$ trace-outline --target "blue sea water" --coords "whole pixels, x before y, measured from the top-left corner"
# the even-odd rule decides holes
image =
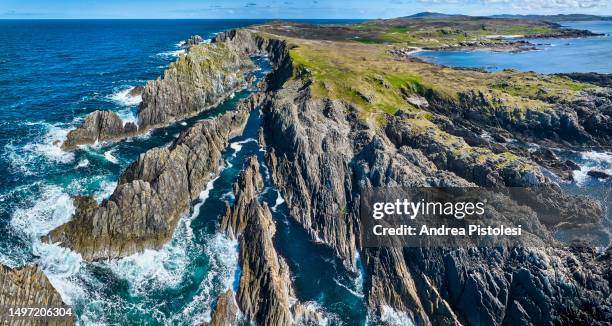
[[[141,153],[151,148],[168,145],[179,133],[195,123],[233,108],[238,101],[251,93],[250,89],[239,92],[215,109],[173,125],[126,141],[84,147],[72,153],[63,152],[59,146],[69,130],[77,125],[88,113],[98,109],[114,110],[127,120],[133,120],[139,99],[126,96],[130,88],[160,76],[163,71],[181,52],[178,43],[196,33],[208,39],[221,30],[263,22],[255,20],[64,20],[0,21],[0,263],[13,267],[31,263],[39,264],[66,301],[73,306],[81,324],[110,324],[185,325],[200,324],[208,319],[217,296],[233,286],[239,274],[237,244],[217,231],[217,224],[225,209],[225,200],[231,200],[232,184],[247,156],[257,155],[263,165],[263,152],[256,140],[260,121],[258,112],[252,115],[244,135],[237,137],[224,155],[227,165],[202,193],[189,215],[182,218],[171,241],[159,251],[150,250],[124,259],[107,262],[86,263],[75,253],[55,245],[41,243],[38,238],[69,219],[74,211],[71,196],[92,194],[99,200],[107,198],[114,189],[119,174]],[[261,198],[274,208],[273,216],[277,222],[276,246],[291,267],[297,299],[322,312],[332,324],[359,324],[365,321],[365,309],[359,276],[346,270],[331,250],[311,242],[302,228],[287,217],[286,207],[266,174],[266,191]],[[261,69],[255,73],[260,80],[270,68],[265,58],[254,58]],[[318,20],[311,23],[345,23],[350,21]]]
[[[603,73],[612,73],[612,21],[590,21],[586,22],[565,22],[561,24],[567,27],[590,30],[594,32],[606,34],[604,36],[583,38],[553,39],[525,39],[537,45],[538,50],[515,53],[482,51],[427,51],[418,53],[417,56],[428,61],[449,66],[471,68],[480,68],[492,71],[507,69],[515,69],[525,71],[534,71],[542,73],[596,72]]]

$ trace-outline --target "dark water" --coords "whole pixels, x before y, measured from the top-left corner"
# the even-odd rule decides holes
[[[456,67],[479,68],[494,71],[505,69],[515,69],[525,71],[534,71],[542,73],[596,72],[603,73],[612,73],[612,21],[590,21],[588,22],[566,22],[561,25],[573,28],[589,30],[607,35],[598,37],[559,39],[525,39],[537,45],[538,51],[529,51],[517,53],[492,52],[488,51],[432,51],[420,52],[416,56],[435,63]]]
[[[29,263],[39,264],[66,301],[73,305],[81,324],[105,324],[192,325],[208,320],[217,295],[233,286],[239,272],[237,262],[237,244],[217,232],[217,224],[225,209],[225,201],[232,201],[231,186],[247,156],[255,154],[262,158],[263,152],[255,140],[260,121],[258,112],[253,113],[244,135],[235,139],[225,155],[227,166],[203,192],[191,212],[180,221],[172,241],[158,251],[149,251],[116,261],[86,264],[75,253],[55,245],[41,244],[37,238],[70,219],[74,209],[70,196],[92,194],[99,200],[107,197],[114,189],[118,175],[141,153],[151,148],[170,144],[180,132],[202,119],[210,118],[234,107],[236,103],[250,93],[249,89],[237,93],[217,108],[177,124],[122,142],[83,147],[73,153],[61,152],[58,142],[91,111],[98,109],[114,110],[127,120],[133,120],[139,99],[126,96],[130,88],[156,78],[179,53],[178,42],[194,34],[209,38],[219,31],[260,22],[252,20],[159,20],[103,21],[0,21],[0,114],[0,263],[14,267]],[[365,313],[358,275],[348,273],[330,250],[312,243],[302,228],[287,218],[286,209],[266,176],[267,189],[260,200],[268,201],[277,224],[276,245],[291,268],[298,301],[307,302],[311,309],[322,311],[331,324],[359,324],[365,321]],[[253,73],[260,79],[271,69],[265,58],[254,58],[261,69]],[[349,21],[320,20],[312,23],[345,23]]]

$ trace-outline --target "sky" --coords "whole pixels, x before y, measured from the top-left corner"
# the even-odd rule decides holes
[[[175,19],[180,18],[285,18],[291,19],[324,18],[328,19],[341,18],[368,19],[401,17],[425,11],[446,13],[476,15],[507,14],[543,14],[574,13],[612,15],[612,0],[352,0],[231,0],[227,1],[205,0],[177,0],[173,1],[153,0],[0,0],[0,19],[48,19],[153,18]]]

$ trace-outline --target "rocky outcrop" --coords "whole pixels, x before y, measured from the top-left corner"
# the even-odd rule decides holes
[[[427,92],[423,94],[429,102],[433,111],[449,117],[455,124],[473,129],[487,130],[492,134],[503,132],[508,132],[515,138],[527,142],[532,142],[563,147],[574,147],[609,148],[611,142],[612,126],[612,89],[591,89],[580,92],[573,101],[559,101],[549,104],[553,107],[544,109],[522,109],[507,107],[500,103],[494,103],[496,99],[490,99],[483,93],[479,91],[469,91],[460,93],[458,103],[442,99],[432,92]]]
[[[573,216],[581,215],[584,223],[598,223],[602,211],[593,201],[565,194],[545,177],[529,156],[519,156],[507,151],[506,147],[489,148],[471,146],[464,138],[445,132],[446,124],[455,121],[436,116],[430,121],[415,118],[405,112],[389,117],[381,126],[357,118],[357,108],[337,101],[312,98],[308,80],[289,79],[263,106],[265,143],[269,154],[267,158],[274,183],[281,191],[292,217],[303,225],[313,238],[334,248],[350,270],[355,270],[355,256],[358,249],[366,269],[366,300],[373,320],[382,324],[389,323],[389,316],[394,315],[421,325],[571,324],[578,321],[593,324],[604,324],[611,309],[609,282],[610,258],[591,251],[547,246],[554,242],[550,232],[561,225],[582,222],[573,220]],[[364,191],[373,187],[468,187],[473,185],[492,187],[535,187],[555,196],[556,200],[551,213],[537,218],[525,208],[507,206],[514,214],[507,215],[511,224],[522,220],[529,230],[542,236],[531,249],[502,246],[496,249],[478,248],[360,248],[359,230],[362,226],[358,218],[360,198]],[[535,196],[527,205],[536,205],[545,198]]]
[[[12,320],[6,319],[6,313],[9,308],[26,308],[31,307],[62,308],[68,308],[58,293],[51,284],[40,268],[36,266],[26,266],[16,269],[14,269],[0,265],[0,305],[3,310],[3,314],[0,320],[3,324],[18,325],[74,325],[74,316],[69,316],[62,318],[25,318]]]
[[[273,70],[266,78],[267,89],[272,90],[280,88],[285,80],[292,74],[292,64],[288,53],[289,47],[286,41],[277,38],[269,37],[261,34],[256,31],[247,29],[236,29],[220,33],[211,41],[214,43],[223,43],[234,49],[247,55],[266,55],[269,59],[272,66]]]
[[[62,145],[62,149],[67,150],[71,150],[75,148],[79,145],[88,144],[93,144],[99,142],[112,140],[135,135],[138,131],[137,126],[131,122],[124,124],[120,117],[115,112],[109,111],[102,111],[98,110],[89,114],[82,125],[78,128],[69,132],[66,139]]]
[[[587,175],[597,179],[606,179],[610,177],[611,176],[607,173],[602,171],[595,170],[591,170],[587,172]]]
[[[247,55],[224,43],[192,45],[188,53],[181,56],[166,69],[162,78],[150,81],[143,89],[137,88],[131,90],[142,94],[142,100],[138,107],[137,118],[137,125],[132,123],[123,123],[117,114],[111,111],[96,111],[88,115],[84,123],[69,133],[67,139],[61,147],[65,150],[71,150],[81,144],[92,144],[98,141],[116,140],[147,132],[149,129],[165,126],[179,120],[184,119],[216,106],[236,91],[246,86],[251,79],[249,72],[254,68],[254,64]]]
[[[204,42],[204,40],[201,36],[197,35],[192,35],[191,37],[185,40],[180,42],[180,47],[187,50],[194,46],[198,45]]]
[[[286,83],[283,89],[279,90],[270,103],[264,106],[264,131],[266,143],[269,147],[268,164],[271,170],[274,183],[281,191],[293,218],[305,227],[314,239],[328,244],[337,251],[339,256],[352,258],[356,256],[356,241],[353,231],[356,227],[349,215],[339,214],[343,209],[350,206],[349,201],[352,185],[350,180],[351,174],[350,162],[354,152],[354,139],[358,142],[361,137],[368,137],[367,132],[363,134],[359,129],[366,129],[356,121],[356,116],[347,117],[342,113],[350,108],[339,102],[320,102],[307,99],[309,90],[299,91],[301,84],[295,83]],[[322,118],[330,123],[321,124]]]
[[[588,73],[569,73],[565,74],[559,74],[565,76],[577,81],[589,83],[597,85],[604,87],[612,88],[612,74]]]
[[[247,71],[255,67],[249,57],[235,51],[225,43],[216,43],[192,47],[187,55],[182,56],[165,71],[162,78],[148,82],[142,95],[143,99],[138,109],[138,124],[140,128],[147,129],[165,125],[198,113],[216,105],[246,83]]]
[[[179,218],[189,209],[191,202],[197,198],[207,182],[217,173],[222,164],[222,151],[227,147],[229,139],[241,133],[256,100],[251,99],[241,102],[236,110],[228,112],[216,118],[200,122],[181,134],[170,147],[154,148],[139,156],[136,162],[132,163],[120,177],[117,187],[110,198],[99,204],[91,197],[79,197],[75,199],[76,212],[71,221],[55,229],[46,236],[45,241],[57,242],[78,252],[87,260],[109,259],[122,257],[141,251],[146,248],[160,248],[172,235]]]
[[[238,318],[239,311],[235,301],[233,291],[229,290],[218,298],[214,312],[209,323],[205,323],[206,326],[229,326],[236,325]]]
[[[264,186],[256,156],[252,156],[248,159],[234,187],[235,191],[236,202],[233,208],[229,208],[222,222],[222,228],[233,237],[239,238],[241,275],[236,299],[241,311],[247,319],[259,325],[291,325],[290,296],[292,292],[288,266],[276,252],[272,239],[276,229],[269,208],[264,204],[260,204],[257,198]]]
[[[138,85],[140,86],[136,86],[131,89],[130,90],[127,94],[130,97],[135,97],[142,96],[142,94],[144,91],[144,86]]]
[[[276,229],[270,210],[266,204],[261,204],[258,199],[264,185],[256,156],[251,156],[247,160],[234,186],[235,200],[233,207],[228,206],[227,211],[221,223],[221,229],[230,236],[239,240],[239,262],[241,272],[236,300],[241,312],[248,321],[260,325],[312,325],[319,324],[324,319],[321,313],[294,299],[294,293],[289,268],[283,258],[279,256],[275,249],[273,239]]]

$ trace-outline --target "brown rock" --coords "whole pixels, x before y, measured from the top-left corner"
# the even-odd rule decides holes
[[[181,134],[177,140],[168,148],[153,148],[142,155],[121,174],[117,187],[110,198],[98,205],[92,197],[76,197],[76,211],[72,220],[50,232],[43,240],[57,242],[78,252],[87,260],[109,259],[123,257],[148,248],[160,248],[172,235],[179,219],[189,208],[192,201],[196,199],[213,174],[217,173],[222,163],[222,152],[227,145],[230,138],[242,133],[250,112],[250,106],[242,102],[235,111],[228,112],[214,119],[202,121]]]
[[[70,308],[63,302],[59,294],[53,287],[47,278],[37,266],[27,266],[15,269],[0,265],[0,305],[3,309],[3,313],[0,319],[3,325],[74,325],[74,311],[71,311],[73,315],[62,318],[55,318],[51,319],[39,318],[20,319],[16,320],[5,319],[5,312],[10,308],[23,308],[34,307],[58,308],[62,307],[68,309]]]
[[[238,308],[235,301],[233,291],[229,290],[218,298],[214,313],[212,314],[211,323],[205,323],[206,326],[231,326],[236,324],[238,313]]]
[[[98,110],[89,114],[82,125],[68,133],[67,138],[62,145],[62,149],[67,150],[71,150],[75,148],[79,145],[88,144],[93,144],[99,141],[105,141],[117,139],[135,134],[137,131],[136,125],[129,123],[124,126],[122,119],[114,112],[110,111],[102,111]]]

